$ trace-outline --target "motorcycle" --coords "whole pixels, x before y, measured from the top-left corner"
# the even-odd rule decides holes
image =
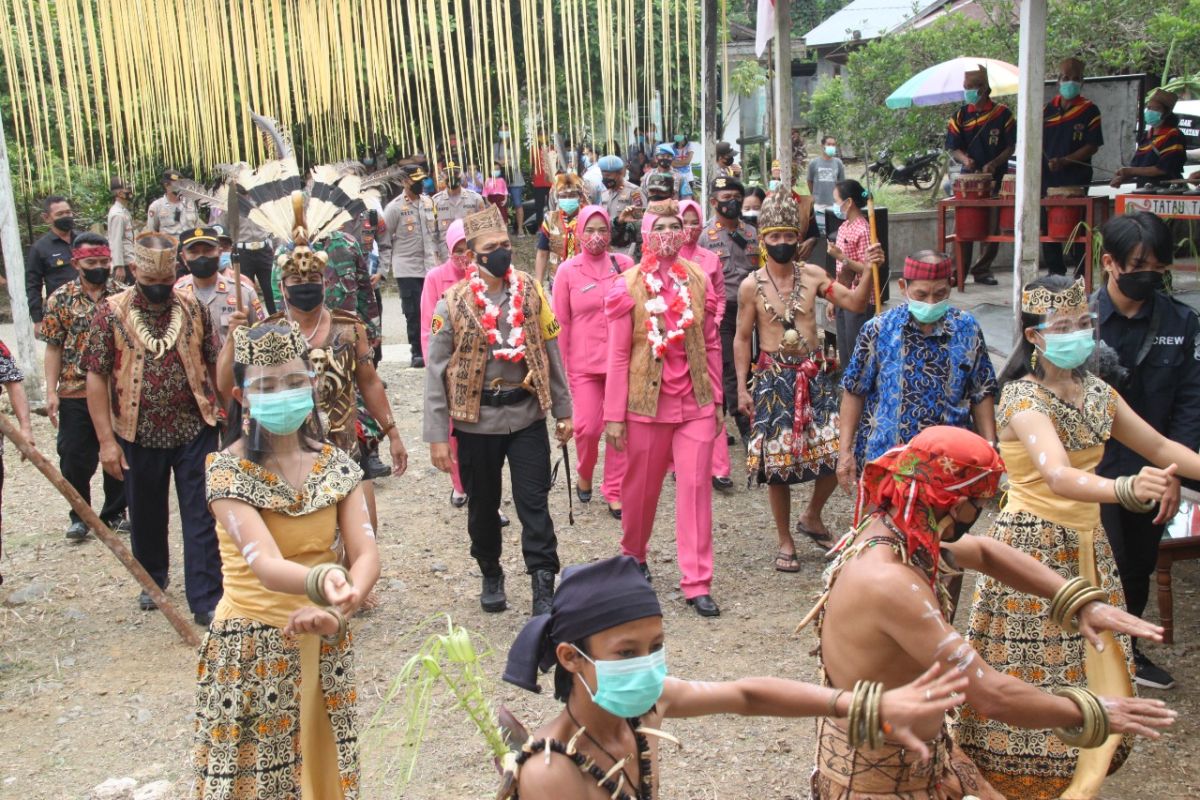
[[[942,156],[941,151],[931,149],[908,158],[902,166],[896,168],[890,149],[885,148],[880,154],[877,160],[867,166],[867,173],[874,175],[882,182],[903,185],[911,185],[920,190],[927,190],[933,187],[939,172],[938,163]]]

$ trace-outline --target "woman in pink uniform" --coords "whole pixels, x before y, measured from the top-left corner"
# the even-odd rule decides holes
[[[450,254],[448,260],[429,271],[425,278],[420,303],[422,352],[427,353],[434,309],[444,293],[458,282],[465,279],[470,260],[462,220],[456,220],[447,228],[446,235],[447,250]],[[466,504],[467,498],[458,470],[456,437],[451,436],[449,440],[454,456],[450,473],[452,482],[451,505],[458,509]]]
[[[579,212],[577,230],[582,231],[580,253],[563,262],[557,271],[553,297],[553,310],[562,328],[558,341],[575,406],[575,440],[578,458],[577,493],[582,502],[589,502],[592,495],[593,476],[604,426],[603,411],[607,365],[608,335],[603,301],[623,273],[634,265],[632,259],[622,254],[610,253],[611,221],[608,212],[600,205],[589,205]],[[625,454],[609,446],[605,454],[604,476],[601,491],[607,502],[610,514],[619,520],[622,516],[621,484],[625,471]]]
[[[720,260],[717,254],[697,245],[703,229],[703,219],[700,204],[689,198],[680,202],[685,238],[684,244],[680,251],[680,257],[698,264],[711,281],[718,297],[723,297],[724,287],[724,277]],[[723,426],[715,433],[712,472],[714,489],[731,489],[733,485],[727,433]],[[719,329],[725,310],[725,304],[719,302],[715,317],[715,323]]]
[[[676,473],[676,543],[683,595],[701,616],[712,617],[721,613],[711,595],[712,565],[712,460],[715,429],[721,425],[721,351],[715,318],[718,294],[701,266],[678,257],[686,236],[677,202],[652,203],[642,221],[643,259],[639,265],[623,273],[606,296],[605,309],[608,320],[608,359],[604,409],[608,445],[627,452],[627,466],[622,488],[622,552],[635,558],[648,578],[647,547],[663,482],[673,460]]]

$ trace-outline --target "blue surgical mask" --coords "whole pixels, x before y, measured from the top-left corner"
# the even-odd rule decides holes
[[[595,666],[597,687],[594,693],[582,676],[577,675],[594,703],[615,716],[626,719],[639,717],[648,712],[660,698],[667,673],[664,648],[643,657],[614,660],[593,660],[576,647],[582,656]]]
[[[923,324],[930,324],[936,322],[944,317],[949,308],[949,300],[943,300],[936,303],[931,303],[910,299],[906,301],[911,314],[916,321]]]
[[[1143,113],[1143,118],[1145,123],[1150,126],[1158,126],[1162,121],[1163,113],[1154,109],[1146,108]]]
[[[843,210],[841,202],[832,206],[832,210],[836,218],[840,220],[846,220],[846,212]]]
[[[499,132],[499,138],[502,140],[506,140],[510,138],[510,131],[504,130]]]
[[[1096,346],[1093,329],[1084,329],[1069,333],[1057,334],[1044,333],[1044,346],[1042,350],[1046,359],[1061,369],[1073,370],[1084,364],[1091,356]]]
[[[249,404],[249,416],[272,434],[281,435],[289,434],[297,431],[314,410],[313,394],[311,388],[302,387],[266,393],[247,393]]]
[[[1078,97],[1081,93],[1082,83],[1078,81],[1061,81],[1059,85],[1059,93],[1065,100],[1072,100]]]
[[[562,198],[557,201],[558,207],[560,210],[569,215],[576,213],[579,209],[580,202],[578,198]]]
[[[825,154],[829,157],[834,157],[837,151],[835,146],[825,146],[824,149]]]
[[[231,266],[231,253],[227,252],[223,252],[220,256],[219,261],[219,269],[223,270]]]
[[[779,180],[775,179],[768,182],[768,192],[774,192],[780,187],[781,181]]]
[[[965,102],[969,104],[974,105],[978,103],[980,98],[980,90],[976,89],[966,89],[963,94]]]

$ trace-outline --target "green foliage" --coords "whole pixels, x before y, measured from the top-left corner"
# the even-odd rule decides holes
[[[766,70],[762,67],[758,61],[750,60],[745,60],[737,63],[731,70],[728,79],[730,89],[739,96],[746,97],[750,96],[760,88],[766,85],[768,78]]]

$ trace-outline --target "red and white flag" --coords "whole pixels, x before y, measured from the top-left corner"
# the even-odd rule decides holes
[[[775,0],[758,0],[757,9],[755,49],[756,56],[761,58],[775,32]]]

